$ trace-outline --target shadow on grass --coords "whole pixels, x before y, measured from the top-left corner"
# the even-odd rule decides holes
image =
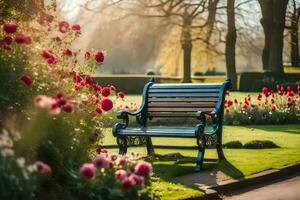
[[[155,174],[161,178],[167,180],[171,180],[176,181],[176,177],[187,174],[195,173],[195,165],[196,160],[195,157],[185,157],[178,153],[171,153],[173,154],[159,155],[155,155],[154,159],[152,158],[154,169]],[[233,179],[236,179],[244,177],[244,174],[227,160],[223,160],[219,161],[216,159],[204,159],[204,170],[199,173],[203,173],[202,174],[206,173],[210,173],[212,179],[217,179],[217,173],[213,172],[221,171],[227,176]]]

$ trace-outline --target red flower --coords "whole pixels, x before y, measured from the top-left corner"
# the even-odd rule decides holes
[[[275,99],[272,98],[271,101],[273,105],[275,103]]]
[[[287,91],[290,91],[292,89],[291,86],[287,86]]]
[[[102,51],[96,51],[94,54],[94,58],[96,62],[101,63],[104,61],[104,55]]]
[[[294,91],[293,90],[289,90],[288,92],[288,96],[294,96]]]
[[[38,172],[39,172],[46,175],[51,175],[52,171],[50,166],[41,161],[37,161],[35,164]]]
[[[68,113],[72,112],[73,108],[73,105],[69,103],[68,103],[63,106],[63,110]]]
[[[96,168],[93,164],[87,163],[85,163],[85,165],[84,163],[80,169],[80,173],[84,176],[88,178],[92,179],[96,177]]]
[[[43,51],[41,55],[44,59],[50,59],[48,58],[52,57],[52,55],[50,51]]]
[[[273,104],[270,108],[271,111],[275,111],[276,109],[276,108]]]
[[[101,102],[101,106],[102,110],[107,111],[111,110],[113,107],[113,101],[112,103],[111,99],[107,98],[104,98]]]
[[[106,87],[102,88],[102,94],[105,98],[106,97],[110,95],[110,88],[109,87]]]
[[[32,44],[32,40],[31,37],[27,36],[24,38],[24,42],[27,46],[28,45]]]
[[[243,109],[247,109],[248,105],[249,104],[244,103],[242,107]]]
[[[99,114],[103,113],[102,112],[101,108],[100,107],[96,107],[95,109],[95,113],[96,112]]]
[[[93,80],[91,76],[87,75],[85,78],[86,85],[87,84],[92,85],[93,84]]]
[[[152,171],[152,167],[150,163],[143,161],[139,161],[134,168],[134,173],[141,176],[145,176],[144,177],[149,175]]]
[[[23,34],[19,34],[15,36],[15,42],[19,44],[25,43],[26,38]]]
[[[8,33],[15,33],[17,30],[17,25],[12,23],[5,23],[3,26],[3,30]]]
[[[72,30],[79,31],[80,31],[81,27],[79,26],[81,25],[75,24],[72,26]]]
[[[227,103],[228,107],[229,107],[233,105],[233,101],[229,100],[228,101]]]
[[[59,23],[59,28],[60,32],[65,33],[68,31],[69,27],[69,23],[65,21],[63,21]]]
[[[224,110],[227,112],[225,113],[229,113],[229,109]]]
[[[3,40],[4,44],[7,45],[11,45],[13,41],[13,38],[10,36],[6,36]]]
[[[268,88],[267,87],[263,87],[262,91],[264,94],[268,93]]]
[[[297,90],[300,91],[300,83],[297,87]]]
[[[92,86],[93,88],[96,92],[101,90],[103,88],[98,84],[93,84]]]
[[[20,80],[22,80],[26,85],[30,86],[32,83],[33,82],[30,76],[26,75],[22,75],[20,78]]]
[[[69,49],[67,48],[63,50],[63,54],[69,56],[73,55],[72,54],[72,51]]]
[[[238,104],[238,100],[236,99],[234,99],[234,103],[237,104]]]
[[[91,54],[89,54],[91,53],[87,51],[85,54],[85,59],[89,59]]]
[[[117,93],[118,97],[119,97],[123,99],[125,97],[125,93],[123,92],[119,92]]]

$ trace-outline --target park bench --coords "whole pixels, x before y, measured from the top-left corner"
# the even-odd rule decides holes
[[[198,153],[196,160],[196,170],[199,171],[203,168],[204,151],[210,137],[215,136],[215,145],[219,159],[225,159],[222,149],[222,127],[224,111],[224,101],[226,92],[231,86],[230,80],[220,83],[198,83],[164,84],[155,83],[152,78],[145,86],[143,92],[143,99],[140,107],[137,111],[132,113],[122,110],[117,113],[117,118],[124,121],[121,123],[116,123],[113,128],[113,135],[117,138],[117,142],[120,154],[126,154],[127,150],[128,140],[131,137],[144,137],[147,148],[148,155],[154,154],[154,150],[151,137],[196,138]],[[148,126],[147,121],[156,118],[195,118],[198,122],[193,126],[178,125],[174,126]],[[132,128],[128,128],[129,116],[135,116],[138,126]],[[207,120],[210,120],[210,127],[207,126]]]

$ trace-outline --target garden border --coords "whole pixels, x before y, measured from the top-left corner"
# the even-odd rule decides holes
[[[224,181],[217,185],[218,184],[210,185],[212,186],[203,185],[200,189],[204,190],[205,194],[205,195],[196,199],[201,200],[210,200],[221,199],[219,195],[229,191],[234,191],[253,186],[267,182],[277,180],[286,176],[296,173],[300,171],[300,162],[295,163],[287,165],[284,167],[280,169],[274,169],[268,170],[258,173],[252,175],[251,178],[242,178],[235,180],[230,180]]]

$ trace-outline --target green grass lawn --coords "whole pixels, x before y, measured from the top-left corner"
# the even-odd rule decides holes
[[[295,163],[300,161],[300,125],[280,125],[276,126],[272,125],[256,126],[224,126],[224,132],[223,139],[224,143],[233,140],[240,140],[243,144],[251,140],[270,140],[280,146],[280,148],[274,149],[251,150],[249,149],[224,149],[225,155],[229,163],[225,162],[205,162],[205,168],[208,169],[214,167],[220,170],[233,179],[244,177],[249,178],[253,174],[270,169],[278,169],[288,164]],[[180,199],[189,197],[202,196],[202,192],[190,186],[186,186],[177,181],[176,176],[189,173],[194,172],[195,162],[196,150],[161,149],[156,149],[155,153],[163,155],[173,153],[180,153],[185,158],[159,160],[154,162],[155,173],[157,177],[154,181],[152,189],[164,199]],[[172,145],[195,146],[195,139],[154,138],[152,142],[156,145]],[[104,144],[116,144],[110,129],[107,129],[104,138]],[[146,156],[146,147],[131,147],[129,151],[139,152],[142,156]],[[205,154],[205,158],[218,158],[215,149],[208,149]],[[110,151],[117,151],[116,148]],[[199,173],[206,173],[204,171]]]
[[[270,169],[278,169],[283,167],[288,164],[295,163],[300,161],[300,125],[267,125],[245,126],[224,126],[223,137],[223,143],[235,140],[240,140],[243,144],[251,140],[270,140],[280,146],[280,148],[274,149],[251,150],[249,149],[223,149],[228,162],[209,162],[205,161],[204,166],[206,170],[212,168],[218,169],[224,173],[229,177],[235,179],[243,177],[247,178],[256,173]],[[175,177],[185,174],[194,172],[195,163],[195,159],[197,152],[196,150],[160,149],[155,149],[155,153],[162,155],[179,153],[184,157],[174,158],[166,156],[153,162],[155,177],[153,181],[152,189],[156,195],[164,199],[176,199],[195,198],[204,195],[204,192],[192,186],[183,184]],[[154,145],[166,145],[193,146],[197,145],[195,139],[156,138],[153,138]],[[105,136],[103,140],[103,145],[112,144],[116,144],[115,139],[112,135],[110,127],[104,131]],[[237,98],[241,100],[249,94],[254,97],[258,93],[231,92],[229,99]],[[135,103],[139,105],[141,101],[141,95],[128,95],[126,101]],[[132,147],[127,150],[137,152],[142,156],[146,156],[146,147]],[[205,158],[217,158],[216,149],[208,149],[205,154]],[[110,151],[117,151],[117,148]],[[205,173],[205,170],[201,172],[199,173]]]

